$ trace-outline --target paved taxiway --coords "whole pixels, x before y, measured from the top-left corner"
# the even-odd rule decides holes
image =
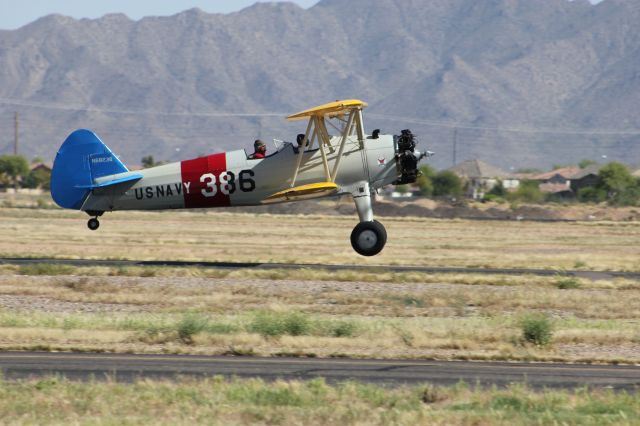
[[[551,276],[563,275],[587,278],[595,280],[617,278],[640,279],[640,272],[608,271],[582,271],[560,270],[532,269],[467,268],[451,267],[398,266],[390,265],[338,265],[304,264],[229,262],[166,261],[107,260],[89,259],[26,258],[0,258],[0,264],[17,265],[40,264],[55,264],[90,267],[95,266],[118,267],[148,266],[183,267],[198,267],[212,269],[261,269],[265,270],[282,269],[294,270],[299,269],[320,269],[332,271],[349,270],[359,270],[369,272],[411,272],[434,273],[463,273],[486,274]]]
[[[322,377],[331,382],[350,380],[396,385],[403,384],[415,385],[429,383],[437,385],[452,385],[461,381],[473,384],[505,386],[511,383],[526,383],[533,388],[572,388],[585,386],[621,390],[636,390],[640,385],[640,367],[632,366],[526,363],[439,361],[383,360],[285,358],[271,358],[171,355],[96,354],[82,353],[13,352],[0,352],[0,369],[4,378],[8,380],[30,378],[53,374],[79,380],[111,378],[122,381],[130,381],[141,378],[159,378],[170,379],[183,376],[204,377],[218,375],[242,377],[258,377],[266,380],[281,379],[296,379],[303,380]]]

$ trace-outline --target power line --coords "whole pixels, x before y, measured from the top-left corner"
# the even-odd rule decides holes
[[[203,112],[187,112],[175,113],[156,111],[132,110],[118,110],[106,109],[83,106],[77,106],[62,104],[49,104],[4,98],[0,98],[0,104],[36,108],[56,110],[82,112],[133,115],[167,116],[204,117],[287,117],[287,113],[274,112],[268,113],[247,113]]]
[[[408,117],[393,116],[373,113],[368,113],[368,116],[374,118],[426,125],[428,126],[463,129],[482,130],[500,132],[530,133],[533,134],[552,134],[575,135],[610,135],[614,136],[629,135],[640,135],[640,129],[632,129],[619,131],[610,129],[594,129],[590,130],[568,129],[539,128],[513,127],[476,126],[455,122],[441,122]]]
[[[36,102],[6,98],[0,98],[0,104],[36,108],[66,111],[130,115],[168,116],[183,117],[219,117],[224,118],[233,117],[244,118],[267,117],[286,117],[289,113],[281,112],[257,112],[243,113],[207,111],[203,112],[170,112],[139,110],[119,110],[73,105]],[[503,127],[495,126],[480,126],[456,122],[449,122],[429,120],[410,117],[405,117],[373,113],[367,113],[369,117],[385,120],[390,120],[402,122],[420,124],[429,126],[456,129],[484,130],[486,131],[543,134],[586,135],[604,135],[621,136],[628,135],[632,136],[640,135],[640,129],[617,130],[613,129],[592,129],[588,130],[555,128],[538,128],[507,126]]]

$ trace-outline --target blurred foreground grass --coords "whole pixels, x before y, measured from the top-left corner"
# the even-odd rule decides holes
[[[573,391],[554,390],[534,391],[522,386],[512,386],[506,389],[478,389],[462,383],[445,389],[431,385],[393,388],[349,382],[329,385],[323,380],[266,383],[260,380],[246,380],[215,378],[199,380],[185,378],[176,382],[143,380],[128,384],[105,381],[83,383],[51,377],[38,380],[12,382],[0,380],[0,418],[4,424],[206,424],[223,425],[246,424],[285,425],[295,424],[316,425],[362,425],[366,424],[395,425],[535,425],[546,424],[579,425],[640,424],[640,399],[633,393],[580,389]]]

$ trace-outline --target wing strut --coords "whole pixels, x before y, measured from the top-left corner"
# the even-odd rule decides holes
[[[316,138],[322,158],[326,181],[335,183],[338,174],[341,161],[347,143],[355,131],[360,148],[363,149],[365,136],[361,110],[368,104],[357,100],[348,100],[346,101],[338,101],[318,107],[290,116],[289,120],[309,119],[303,143],[299,150],[297,162],[290,187],[295,189],[305,151],[314,145]],[[342,117],[348,114],[348,118],[339,139],[339,146],[333,146],[326,125],[326,120],[331,118]],[[327,148],[332,155],[338,148],[338,152],[332,169],[330,169]]]

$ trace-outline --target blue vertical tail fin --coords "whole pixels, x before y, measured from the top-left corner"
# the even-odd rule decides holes
[[[60,207],[79,210],[89,194],[96,178],[120,173],[129,172],[127,168],[97,136],[90,130],[81,129],[73,132],[64,142],[57,153],[52,170],[51,181],[51,194],[54,200]]]

